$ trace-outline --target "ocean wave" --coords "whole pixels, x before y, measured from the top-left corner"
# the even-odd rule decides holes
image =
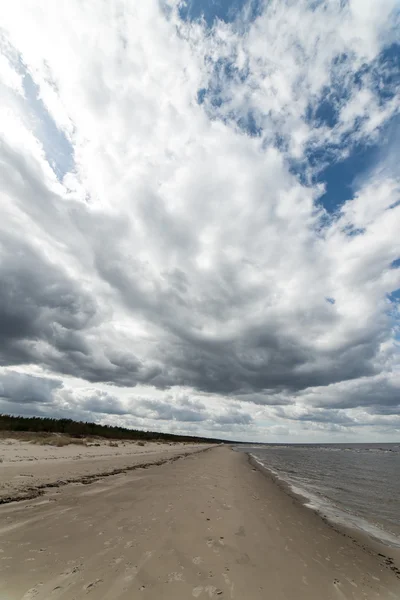
[[[373,494],[361,497],[359,489],[360,482],[368,482],[368,486],[373,490],[374,483],[365,458],[349,459],[351,463],[343,462],[342,458],[338,464],[335,458],[330,459],[341,466],[342,471],[330,472],[328,459],[321,462],[314,459],[308,464],[303,450],[298,456],[298,470],[284,463],[289,461],[293,462],[293,456],[288,456],[286,452],[278,455],[276,445],[273,453],[266,452],[266,456],[261,456],[255,452],[249,453],[255,462],[289,487],[293,493],[302,497],[305,505],[326,518],[332,522],[356,529],[363,532],[387,545],[400,548],[400,531],[393,532],[390,524],[398,523],[399,505],[399,495],[392,495],[383,487],[379,499]],[[373,451],[370,455],[372,460],[374,454],[389,454],[386,447],[352,448],[338,449],[354,452],[356,457],[360,452]],[[352,472],[357,473],[357,484],[354,478]],[[367,512],[371,513],[368,519],[364,517]],[[382,468],[375,473],[382,475]],[[378,463],[369,463],[381,466],[380,458]],[[349,473],[350,465],[354,471]],[[365,471],[365,478],[360,475]],[[308,446],[308,450],[316,448]],[[398,453],[398,445],[394,453]],[[356,471],[354,472],[355,465],[358,465]],[[383,512],[383,502],[386,508]],[[280,460],[281,464],[275,464]]]

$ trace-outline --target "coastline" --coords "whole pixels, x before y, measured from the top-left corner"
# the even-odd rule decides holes
[[[381,557],[371,546],[337,530],[250,463],[247,454],[236,452],[225,446],[191,454],[177,460],[108,476],[86,485],[71,483],[60,488],[48,488],[41,498],[0,505],[0,597],[10,600],[79,600],[90,596],[96,600],[126,600],[134,598],[178,600],[220,598],[259,600],[270,598],[277,600],[397,600],[400,596],[400,577],[386,561],[390,556]]]
[[[270,469],[263,464],[263,463],[249,452],[247,454],[250,466],[251,465],[258,470],[285,494],[291,498],[305,509],[310,511],[319,518],[334,531],[340,535],[350,538],[353,542],[365,551],[375,555],[382,565],[388,568],[394,572],[396,576],[400,579],[400,547],[389,543],[377,537],[362,529],[337,519],[329,517],[316,506],[311,505],[310,498],[306,495],[306,491],[295,490],[291,484],[278,476]]]
[[[388,444],[384,447],[372,444],[354,444],[349,447],[343,444],[319,444],[293,445],[250,446],[243,450],[250,454],[277,479],[290,488],[291,493],[301,496],[305,505],[334,523],[363,532],[370,538],[392,548],[400,549],[400,481],[398,477],[400,466],[400,444]],[[237,451],[242,448],[234,447]]]

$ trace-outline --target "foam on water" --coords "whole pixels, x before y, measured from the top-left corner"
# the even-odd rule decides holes
[[[258,464],[272,473],[276,477],[290,486],[291,490],[304,498],[306,506],[322,514],[330,520],[360,530],[392,547],[400,547],[400,445],[337,445],[278,445],[243,447],[237,449],[247,451]]]

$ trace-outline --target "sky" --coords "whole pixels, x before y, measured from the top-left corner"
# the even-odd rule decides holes
[[[143,429],[262,442],[327,442],[400,441],[400,25],[399,0],[149,0],[145,2],[92,0],[50,3],[43,0],[14,0],[0,5],[0,413],[74,418]]]

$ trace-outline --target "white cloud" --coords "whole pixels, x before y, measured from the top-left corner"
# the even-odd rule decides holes
[[[400,286],[399,271],[389,267],[400,254],[399,172],[374,169],[335,216],[329,216],[316,204],[323,188],[311,180],[325,161],[346,155],[354,144],[371,144],[400,108],[398,95],[382,101],[376,81],[381,49],[395,37],[394,1],[369,1],[369,10],[358,2],[318,4],[313,11],[309,2],[268,2],[255,22],[217,23],[213,29],[179,20],[175,2],[167,12],[156,2],[102,4],[75,0],[61,5],[17,0],[0,8],[3,86],[0,90],[1,131],[0,162],[2,220],[0,226],[3,290],[0,303],[3,338],[1,365],[31,370],[33,364],[46,375],[62,377],[66,387],[56,397],[54,411],[71,402],[78,416],[89,409],[125,424],[157,427],[159,419],[171,427],[197,415],[199,431],[240,431],[243,437],[282,436],[295,427],[311,422],[318,432],[330,421],[331,433],[350,422],[346,412],[337,423],[335,386],[342,386],[352,408],[353,383],[379,393],[374,377],[389,379],[398,362],[393,336],[393,307],[386,296]],[[325,421],[291,418],[313,410],[314,396],[332,398]],[[269,425],[259,427],[253,419],[263,402],[284,407],[265,409]],[[317,111],[325,98],[336,114],[333,124]],[[307,187],[289,170],[294,161],[309,175]],[[84,393],[68,393],[70,377],[80,378]],[[320,161],[311,165],[310,152],[322,152]],[[185,407],[175,393],[178,388],[189,400]],[[192,408],[199,393],[205,409]]]

